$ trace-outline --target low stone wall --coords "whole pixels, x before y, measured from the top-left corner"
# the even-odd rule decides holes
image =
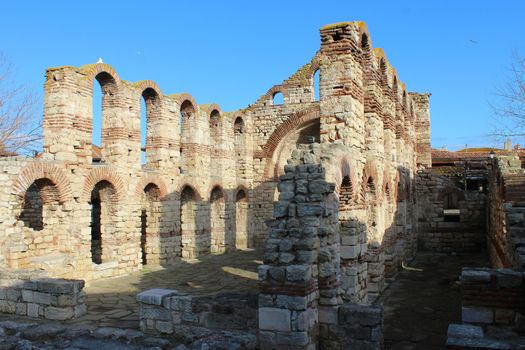
[[[327,335],[321,341],[321,349],[382,349],[383,339],[383,308],[376,306],[371,306],[351,304],[346,304],[339,307],[338,312],[337,323],[321,323],[321,333]]]
[[[201,327],[210,330],[253,330],[257,328],[257,296],[246,294],[220,294],[213,296],[194,297],[174,290],[162,289],[151,289],[136,295],[140,308],[140,327],[143,332],[151,334],[165,334],[182,335],[186,333],[190,334]]]
[[[85,314],[87,310],[85,302],[85,294],[82,290],[84,286],[84,280],[78,280],[52,279],[43,278],[41,279],[26,280],[14,279],[0,279],[0,312],[45,319],[62,321],[76,318]]]
[[[525,281],[523,272],[509,269],[469,268],[464,268],[461,275],[462,307],[462,319],[463,323],[504,325],[507,326],[514,326],[525,333]]]
[[[447,343],[447,349],[517,349],[518,344],[522,345],[525,340],[525,273],[510,269],[468,268],[464,268],[461,275],[462,309],[462,325],[452,324],[448,328]]]

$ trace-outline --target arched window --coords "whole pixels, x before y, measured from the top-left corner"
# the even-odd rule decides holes
[[[115,258],[115,249],[117,245],[115,237],[115,224],[116,210],[115,206],[117,203],[115,187],[109,182],[104,180],[97,183],[92,190],[90,202],[91,206],[91,251],[93,263],[98,264],[109,261]]]
[[[234,134],[244,134],[245,132],[245,125],[243,120],[240,116],[236,118],[234,124]]]
[[[273,104],[274,105],[280,105],[284,104],[284,97],[282,93],[281,92],[275,92],[272,98]]]
[[[320,101],[320,69],[317,69],[314,74],[313,77],[313,100],[316,101]]]
[[[353,187],[350,179],[349,176],[345,176],[342,181],[341,184],[339,191],[339,205],[340,211],[350,209],[352,205],[353,195]]]
[[[23,222],[25,226],[37,231],[42,231],[45,227],[45,210],[51,205],[59,203],[59,192],[55,184],[50,180],[46,178],[42,178],[34,181],[28,188],[23,198],[22,209],[19,219]]]
[[[244,189],[239,189],[236,194],[235,209],[235,247],[238,249],[244,249],[248,248],[248,200],[247,195]]]
[[[159,133],[160,126],[158,125],[161,112],[160,108],[160,99],[158,94],[153,88],[147,88],[142,92],[141,107],[141,119],[140,123],[141,127],[141,163],[146,164],[150,159],[152,155],[151,152],[155,147],[153,141],[157,133]]]
[[[393,85],[392,89],[394,94],[394,96],[397,100],[398,85],[397,78],[395,75],[393,81]]]
[[[160,212],[160,198],[161,196],[159,187],[153,183],[149,183],[144,189],[141,201],[141,242],[142,262],[143,266],[151,262],[150,254],[154,253],[158,253],[158,247],[151,246],[151,237],[160,234],[159,229],[160,219],[161,221]]]
[[[366,33],[363,33],[361,37],[361,48],[364,50],[368,50],[370,45],[369,46],[369,41],[368,37]]]
[[[213,140],[214,144],[216,144],[220,142],[220,121],[221,123],[220,117],[221,119],[220,112],[215,109],[210,113],[209,126],[211,139]]]
[[[385,89],[388,85],[387,72],[387,70],[386,64],[384,58],[381,58],[379,67],[380,71],[381,84]]]
[[[212,191],[210,195],[210,212],[211,234],[211,248],[210,246],[212,252],[221,253],[226,251],[227,244],[226,240],[225,231],[225,202],[224,195],[222,190],[220,186],[215,186]]]
[[[190,121],[194,118],[195,114],[195,109],[193,105],[190,100],[185,100],[181,105],[180,112],[181,124],[180,122],[181,128],[181,136],[183,140],[183,142],[186,135],[187,137],[186,132],[190,126]]]
[[[110,131],[115,121],[110,119],[112,115],[110,109],[114,107],[116,100],[117,86],[116,82],[112,76],[105,72],[101,72],[93,78],[92,113],[92,144],[103,149],[111,136]],[[96,162],[102,160],[95,156],[92,161]],[[95,88],[98,83],[100,89]]]
[[[194,258],[197,253],[196,240],[196,225],[197,195],[193,188],[185,185],[181,192],[180,218],[181,232],[182,258]]]

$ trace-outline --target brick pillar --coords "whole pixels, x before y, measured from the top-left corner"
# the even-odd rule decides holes
[[[429,99],[431,95],[428,93],[421,94],[411,93],[411,96],[414,101],[415,119],[416,146],[417,158],[417,166],[428,167],[432,167],[430,137],[430,120]]]
[[[362,85],[362,79],[363,75],[361,69],[358,45],[356,38],[359,34],[359,29],[353,22],[324,26],[321,30],[321,53],[323,57],[320,67],[320,84],[321,136],[321,143],[330,142],[341,140],[344,144],[358,148],[363,148],[365,143],[364,99]]]
[[[75,68],[69,67],[48,68],[46,75],[44,102],[43,128],[43,145],[45,158],[68,162],[77,162],[91,164],[91,140],[92,120],[91,115],[92,105],[91,101],[92,91],[90,86],[79,86],[77,82],[82,76]]]

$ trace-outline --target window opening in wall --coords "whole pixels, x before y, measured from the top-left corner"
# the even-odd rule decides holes
[[[58,203],[58,191],[52,181],[48,179],[39,179],[32,183],[27,190],[24,196],[22,206],[22,211],[19,218],[24,224],[25,226],[37,231],[43,230],[45,226],[44,214],[45,208],[48,205]]]
[[[147,255],[146,251],[147,235],[147,210],[142,208],[141,213],[141,250],[142,264],[145,265],[147,264]]]
[[[146,141],[148,124],[148,118],[147,113],[146,102],[145,98],[141,98],[140,119],[140,134],[141,160],[141,164],[146,164],[146,149],[147,145]]]
[[[115,199],[116,190],[110,182],[103,180],[96,184],[91,193],[90,203],[91,207],[91,246],[92,262],[99,265],[103,262],[108,261],[113,257],[114,253],[111,249],[104,249],[104,245],[108,246],[112,248],[116,248],[114,219],[115,215],[114,210]]]
[[[313,77],[313,83],[314,97],[314,101],[320,101],[320,71],[321,70],[317,69],[314,74]]]
[[[98,190],[93,190],[91,197],[91,248],[92,262],[96,264],[102,264],[102,252],[101,229],[101,203]]]
[[[273,96],[273,105],[280,105],[284,104],[284,97],[282,93],[280,92],[276,92]]]
[[[444,222],[460,222],[460,213],[458,196],[454,193],[448,193],[444,199],[443,208]]]
[[[92,123],[92,144],[98,147],[102,147],[102,101],[103,97],[102,88],[97,80],[98,79],[93,79],[93,85],[92,110],[92,114],[93,118]]]

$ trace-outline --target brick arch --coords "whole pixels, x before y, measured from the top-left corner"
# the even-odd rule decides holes
[[[97,167],[93,168],[86,178],[84,184],[81,196],[81,200],[85,202],[90,201],[91,197],[91,193],[96,184],[102,181],[106,181],[110,183],[114,186],[116,193],[116,200],[119,201],[124,198],[125,190],[125,186],[123,181],[116,171],[108,167]]]
[[[273,106],[273,101],[274,97],[277,93],[281,93],[283,96],[283,100],[285,100],[288,98],[288,91],[281,85],[275,85],[267,91],[267,92],[264,96],[267,101],[271,101],[271,102]],[[283,104],[285,104],[284,101],[283,102]]]
[[[185,187],[190,187],[193,191],[195,193],[196,201],[201,201],[204,199],[203,198],[200,193],[202,193],[198,190],[198,186],[191,181],[186,181],[185,183],[184,181],[177,192],[180,200],[180,195],[181,195]]]
[[[13,193],[19,197],[23,197],[29,188],[36,180],[43,179],[49,179],[56,187],[59,194],[58,199],[59,203],[64,203],[71,199],[72,193],[70,183],[62,169],[52,164],[40,162],[33,162],[22,169],[13,187]]]
[[[239,185],[234,191],[234,198],[236,203],[238,201],[237,198],[237,197],[240,191],[243,191],[245,195],[244,199],[241,201],[249,201],[248,190],[248,188],[247,187],[243,185]]]
[[[143,93],[146,89],[152,89],[157,94],[159,98],[162,98],[163,96],[162,90],[160,88],[154,81],[150,80],[144,80],[133,83],[133,87],[135,88],[136,92],[140,94],[141,97]]]
[[[371,162],[367,162],[364,167],[363,170],[360,189],[360,196],[359,201],[364,204],[364,200],[367,187],[370,180],[371,179],[375,189],[375,198],[377,201],[381,197],[380,192],[381,194],[381,189],[378,185],[378,177],[376,165]]]
[[[103,63],[96,63],[94,64],[88,64],[81,67],[81,72],[85,75],[84,79],[86,79],[92,84],[96,76],[101,73],[106,73],[111,76],[114,80],[118,89],[121,85],[121,80],[114,68],[107,64]]]
[[[169,95],[169,97],[175,100],[180,108],[185,101],[189,101],[192,105],[195,111],[195,112],[197,116],[198,109],[198,105],[193,96],[188,93],[179,93],[181,94],[177,94]]]
[[[212,199],[211,197],[212,193],[217,189],[221,192],[223,201],[226,202],[228,201],[228,197],[226,192],[221,184],[216,184],[211,186],[209,191],[208,192],[208,200],[210,203]]]
[[[383,177],[383,181],[382,192],[383,197],[382,198],[392,202],[395,197],[394,194],[394,190],[388,171],[385,170]]]
[[[212,104],[204,105],[206,107],[205,112],[208,117],[209,118],[211,114],[214,110],[216,110],[218,111],[221,118],[221,119],[223,118],[223,114],[221,108],[218,104],[214,103],[210,103]]]
[[[273,131],[266,143],[262,148],[262,156],[266,158],[265,175],[267,177],[273,176],[273,164],[272,159],[275,151],[283,139],[301,125],[310,121],[320,118],[319,106],[312,107],[312,108],[300,111],[293,114]]]
[[[335,184],[335,192],[339,193],[342,181],[346,177],[348,177],[352,186],[352,197],[355,202],[356,194],[357,182],[350,159],[347,155],[343,155],[339,161],[335,163],[336,168],[332,171],[332,175],[330,181],[333,181]]]
[[[146,176],[141,178],[138,183],[135,189],[135,194],[140,198],[142,195],[146,186],[151,183],[152,184],[154,184],[159,188],[160,192],[160,199],[162,200],[167,198],[168,192],[165,182],[159,176],[155,175],[148,175]]]

